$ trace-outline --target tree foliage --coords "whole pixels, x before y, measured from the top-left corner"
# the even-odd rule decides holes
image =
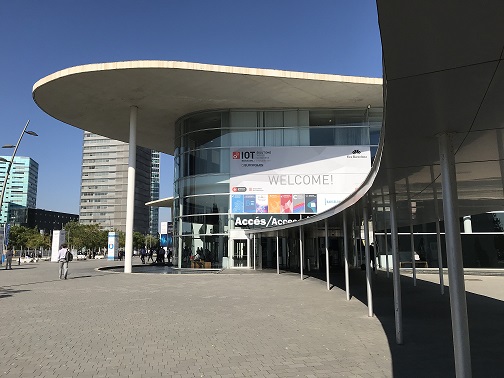
[[[101,230],[99,224],[82,224],[76,221],[72,221],[63,226],[66,233],[66,240],[69,247],[79,250],[86,250],[91,252],[106,248],[108,243],[108,230]],[[9,235],[9,246],[16,248],[51,248],[51,242],[50,235],[42,235],[37,228],[30,228],[22,226],[12,226]],[[147,238],[139,232],[134,232],[133,237],[133,247],[137,249],[150,245],[154,247],[159,245],[157,238],[152,238],[149,234]],[[115,231],[119,236],[119,247],[124,249],[125,243],[125,233],[116,229]]]
[[[41,234],[37,228],[30,228],[22,226],[12,226],[10,230],[9,237],[9,246],[16,248],[29,248],[31,249],[48,248],[51,246],[49,235],[45,235]]]
[[[87,249],[85,250],[95,251],[107,247],[108,231],[104,230],[101,230],[99,224],[81,224],[78,222],[73,221],[66,224],[64,228],[66,229],[68,244],[72,247],[78,250]]]
[[[133,247],[134,249],[138,249],[144,247],[145,245],[145,237],[142,233],[138,232],[134,232],[133,235]]]
[[[145,238],[145,245],[147,249],[152,248],[156,249],[160,246],[160,242],[158,237],[151,235],[147,235]]]

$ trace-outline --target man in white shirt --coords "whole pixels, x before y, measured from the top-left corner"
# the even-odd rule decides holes
[[[59,279],[67,279],[68,267],[67,253],[68,253],[67,245],[66,244],[62,244],[60,249],[58,252],[59,275]]]

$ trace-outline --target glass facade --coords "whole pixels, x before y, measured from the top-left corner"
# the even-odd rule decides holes
[[[14,205],[18,205],[27,208],[36,208],[36,204],[38,180],[38,163],[28,157],[16,156],[10,170],[3,201],[0,216],[0,224],[8,223],[9,206]],[[9,166],[9,163],[5,161],[0,161],[0,181],[3,185]],[[2,156],[3,159],[10,161],[11,156]]]
[[[230,210],[231,198],[230,182],[232,149],[250,147],[309,147],[332,146],[369,146],[372,159],[377,150],[382,120],[382,108],[353,108],[349,109],[295,109],[273,110],[256,109],[211,111],[189,115],[177,121],[174,161],[174,251],[175,262],[180,267],[200,267],[211,268],[251,266],[250,241],[244,240],[243,228],[262,226],[259,222],[236,226],[236,215]],[[281,214],[279,218],[288,221],[300,219],[303,214]]]

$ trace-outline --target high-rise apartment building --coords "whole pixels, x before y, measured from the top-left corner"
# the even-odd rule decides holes
[[[150,184],[151,186],[151,201],[159,199],[160,191],[160,155],[158,151],[151,151],[151,180]],[[159,207],[149,207],[149,234],[154,235],[158,232],[159,220]]]
[[[36,208],[36,202],[38,179],[38,163],[28,157],[17,156],[14,159],[7,182],[0,215],[0,224],[8,223],[8,217],[9,207],[14,205],[29,208]],[[11,156],[2,156],[6,161],[0,161],[0,182],[3,185]]]
[[[128,144],[85,131],[84,133],[80,205],[80,222],[85,224],[98,223],[105,229],[126,231],[126,214],[128,171]],[[150,208],[144,204],[152,200],[152,150],[137,146],[136,157],[134,230],[143,233],[150,232]],[[159,187],[159,158],[157,163],[157,178]]]

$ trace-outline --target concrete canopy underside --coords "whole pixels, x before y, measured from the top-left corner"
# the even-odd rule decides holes
[[[433,188],[437,191],[439,211],[442,219],[442,196],[439,160],[438,134],[452,133],[456,165],[460,216],[504,209],[504,105],[504,66],[503,62],[504,40],[504,1],[486,1],[482,3],[469,1],[434,2],[430,1],[394,2],[378,0],[377,4],[383,49],[385,98],[385,142],[380,169],[372,188],[373,203],[379,210],[382,206],[381,192],[388,193],[389,183],[394,182],[397,195],[398,225],[408,225],[411,220],[410,210],[414,209],[413,223],[420,224],[436,220]],[[431,169],[435,180],[431,179]]]
[[[383,106],[381,79],[343,76],[224,66],[171,61],[130,61],[87,65],[74,67],[57,72],[38,81],[33,88],[33,97],[38,106],[51,116],[69,125],[117,140],[128,142],[129,134],[129,107],[138,106],[137,145],[169,154],[174,154],[175,122],[181,117],[191,113],[213,109],[290,108],[328,108],[379,107]]]

